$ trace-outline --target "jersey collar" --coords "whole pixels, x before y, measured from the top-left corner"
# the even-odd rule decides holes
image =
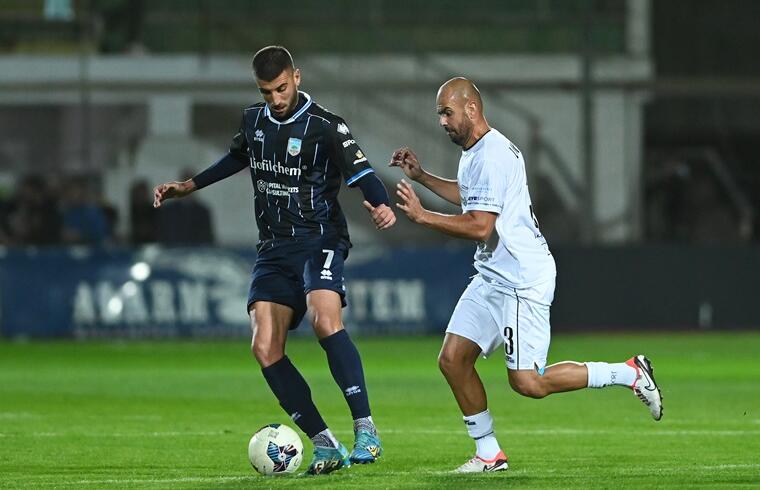
[[[284,125],[289,124],[295,121],[299,117],[309,108],[312,103],[312,99],[308,93],[299,91],[299,99],[302,94],[305,98],[305,102],[302,107],[295,112],[291,117],[283,121],[279,121],[272,116],[270,111],[268,105],[265,105],[265,115],[274,123],[278,125]]]
[[[481,144],[486,137],[493,131],[493,128],[489,128],[489,130],[485,133],[474,143],[469,147],[465,149],[463,147],[462,152],[462,153],[466,154],[473,151],[477,147]]]

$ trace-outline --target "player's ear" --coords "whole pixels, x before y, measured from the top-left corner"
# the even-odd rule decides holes
[[[473,100],[469,100],[465,105],[465,112],[469,120],[474,120],[477,114],[477,103]]]
[[[298,87],[300,84],[300,78],[301,80],[300,73],[300,69],[296,68],[295,67],[293,75],[295,82],[296,87]]]

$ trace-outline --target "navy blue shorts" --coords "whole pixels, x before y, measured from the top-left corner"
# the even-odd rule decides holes
[[[290,326],[291,330],[299,325],[306,312],[306,294],[313,290],[327,289],[337,292],[341,298],[342,306],[346,307],[344,278],[343,274],[344,262],[348,255],[349,244],[345,239],[337,238],[318,237],[311,239],[279,239],[262,241],[257,248],[258,255],[253,270],[247,306],[249,311],[255,301],[266,301],[289,306],[294,310],[294,317]]]

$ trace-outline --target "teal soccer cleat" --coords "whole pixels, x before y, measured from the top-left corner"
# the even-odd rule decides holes
[[[380,440],[378,436],[368,431],[361,430],[356,433],[356,436],[354,446],[350,456],[351,463],[362,464],[373,463],[382,455],[382,448]]]
[[[314,446],[313,459],[309,467],[305,474],[312,475],[327,474],[340,469],[351,465],[349,458],[348,450],[341,444],[336,448],[331,448]]]

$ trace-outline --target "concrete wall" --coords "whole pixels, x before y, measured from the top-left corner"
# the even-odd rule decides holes
[[[329,109],[343,116],[386,183],[393,183],[401,174],[385,167],[392,150],[405,144],[414,147],[430,171],[454,177],[459,152],[438,126],[433,104],[438,86],[452,75],[470,76],[482,89],[488,121],[511,139],[525,152],[534,200],[550,185],[561,200],[561,212],[580,213],[585,175],[582,144],[581,63],[575,56],[319,56],[295,58],[303,73],[302,88]],[[142,137],[136,149],[120,148],[121,158],[93,162],[105,171],[108,193],[126,215],[126,181],[139,175],[153,181],[176,177],[182,167],[204,168],[226,149],[217,142],[204,141],[192,132],[190,121],[194,104],[244,106],[260,100],[251,78],[248,56],[199,58],[192,56],[98,57],[87,59],[60,57],[0,57],[0,126],[8,126],[20,106],[74,104],[60,114],[63,137],[53,138],[49,153],[72,153],[71,144],[81,130],[81,117],[71,116],[84,99],[93,112],[108,106],[138,105],[146,108],[144,127],[133,130]],[[595,169],[594,203],[599,239],[603,242],[634,241],[638,235],[642,133],[642,105],[645,94],[609,84],[594,92],[593,134]],[[250,243],[255,231],[251,218],[251,188],[246,176],[238,176],[203,192],[202,198],[211,204],[217,224],[217,234],[226,244]],[[593,74],[594,82],[641,82],[651,78],[651,67],[647,57],[595,59]],[[354,193],[348,193],[346,206],[357,243],[376,239]],[[108,140],[109,129],[118,130],[118,122],[94,118],[88,125],[99,140]],[[431,236],[402,223],[402,231],[425,240]],[[219,121],[220,126],[235,128],[235,121]],[[545,150],[549,146],[559,158],[549,159]],[[423,193],[426,203],[435,203],[433,196]],[[564,167],[569,178],[564,178],[557,165]],[[542,187],[535,186],[539,176],[544,178]],[[554,211],[538,209],[538,216]],[[16,142],[15,154],[22,154]]]

